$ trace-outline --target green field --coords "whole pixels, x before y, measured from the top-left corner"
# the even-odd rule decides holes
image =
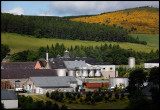
[[[22,35],[14,33],[1,33],[1,43],[4,44],[8,44],[11,50],[11,54],[17,52],[18,52],[29,49],[33,50],[37,50],[40,46],[47,46],[47,43],[50,47],[53,43],[54,46],[56,43],[63,43],[67,48],[71,46],[71,45],[73,46],[78,45],[89,46],[93,45],[95,47],[96,45],[99,46],[102,44],[102,45],[106,43],[109,45],[110,44],[115,45],[119,44],[120,47],[125,49],[129,49],[131,48],[136,51],[150,52],[153,49],[155,52],[158,48],[159,50],[159,43],[155,42],[156,48],[154,45],[153,47],[154,42],[151,43],[152,45],[142,45],[133,43],[119,42],[107,42],[109,41],[101,42],[89,41],[73,40],[69,40],[59,39],[53,38],[55,39],[40,38],[42,39],[35,38],[32,36],[26,35]],[[160,35],[153,35],[151,36],[156,36],[158,37],[157,39],[159,42],[159,36]],[[150,41],[153,37],[147,40],[149,41],[146,42],[150,42]],[[139,37],[140,39],[140,36]]]
[[[159,37],[158,33],[157,35],[143,34],[130,34],[132,37],[137,38],[138,35],[139,40],[144,41],[146,41],[148,45],[149,46],[157,48],[159,48]]]
[[[116,102],[109,102],[105,103],[105,101],[98,102],[97,101],[95,106],[91,105],[84,104],[82,105],[79,101],[79,99],[76,99],[78,103],[79,104],[75,104],[74,102],[71,104],[69,104],[67,99],[66,98],[64,103],[58,102],[56,102],[59,106],[62,106],[60,105],[64,104],[70,109],[123,109],[127,106],[129,101],[127,97],[125,97],[125,99],[121,101],[121,100],[118,99]],[[44,102],[49,101],[53,102],[53,104],[54,102],[55,104],[55,101],[49,98],[44,95],[28,95],[30,96],[34,99],[32,100],[43,100]]]

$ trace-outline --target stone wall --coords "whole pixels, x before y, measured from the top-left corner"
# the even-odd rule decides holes
[[[24,85],[28,79],[28,78],[25,79],[1,79],[1,82],[5,81],[9,81],[10,83],[11,88],[14,89],[15,87],[15,81],[19,81],[18,80],[20,81],[20,88],[25,88],[25,85]]]

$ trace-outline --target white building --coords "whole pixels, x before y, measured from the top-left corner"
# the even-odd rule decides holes
[[[117,78],[112,77],[110,78],[109,79],[109,83],[111,88],[115,88],[117,84],[117,88],[118,87],[122,85],[125,87],[127,87],[129,83],[129,81],[128,83],[129,79],[124,77],[115,77]]]
[[[4,108],[7,109],[14,108],[18,108],[18,98],[15,91],[13,90],[1,89],[1,103],[5,104],[4,105]]]
[[[77,79],[76,81],[75,77],[71,76],[51,76],[47,77],[44,76],[40,77],[30,77],[26,83],[25,86],[27,87],[26,89],[33,93],[41,94],[45,94],[47,91],[50,92],[51,92],[56,90],[66,92],[70,92],[75,91],[75,89],[77,85]]]
[[[148,69],[147,68],[159,67],[159,59],[160,58],[156,59],[144,62],[144,68]]]

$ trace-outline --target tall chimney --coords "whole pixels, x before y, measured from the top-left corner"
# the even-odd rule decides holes
[[[48,63],[48,50],[46,50],[46,60]]]

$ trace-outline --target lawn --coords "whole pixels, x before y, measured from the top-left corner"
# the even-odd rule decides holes
[[[67,48],[71,46],[79,45],[88,46],[94,46],[95,48],[96,44],[98,46],[104,45],[105,43],[115,45],[119,44],[120,47],[124,49],[129,49],[131,48],[136,51],[150,52],[153,49],[155,51],[158,49],[149,45],[142,45],[133,43],[119,42],[112,42],[104,41],[99,42],[91,41],[73,40],[56,39],[56,38],[51,39],[43,38],[39,39],[32,36],[26,35],[22,35],[14,33],[1,33],[1,43],[4,44],[8,44],[11,50],[10,54],[17,52],[18,52],[29,49],[33,50],[37,50],[40,46],[47,46],[47,44],[51,47],[52,43],[54,45],[57,43],[61,44],[63,43]]]
[[[64,102],[66,106],[70,109],[123,109],[127,106],[129,101],[127,97],[126,96],[124,100],[118,100],[115,102],[109,102],[105,103],[105,101],[98,102],[97,101],[95,106],[91,105],[83,104],[80,103],[78,99],[78,102],[77,100],[78,104],[75,104],[74,102],[71,104],[68,103],[68,100]],[[45,103],[47,100],[52,102],[54,103],[56,102],[55,101],[49,98],[44,95],[28,95],[30,96],[35,100],[43,100]],[[59,104],[59,106],[60,106],[64,103],[58,102],[55,103]]]

